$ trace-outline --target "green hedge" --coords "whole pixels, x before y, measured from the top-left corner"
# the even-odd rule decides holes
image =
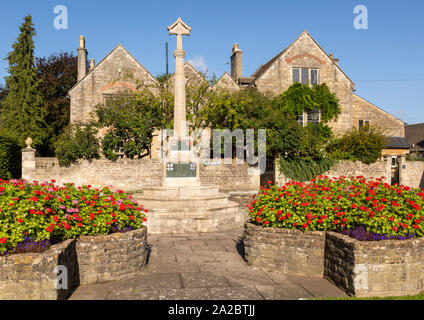
[[[7,137],[5,134],[0,134],[0,179],[8,179],[15,178],[17,179],[21,177],[21,147],[15,138]]]

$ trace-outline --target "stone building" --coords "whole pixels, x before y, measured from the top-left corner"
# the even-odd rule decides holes
[[[231,75],[224,73],[214,85],[212,89],[238,90],[248,87],[255,88],[261,92],[279,95],[289,88],[295,81],[310,85],[324,83],[337,95],[342,112],[337,119],[330,124],[335,134],[340,135],[356,127],[367,126],[380,127],[389,139],[386,147],[383,151],[383,155],[397,157],[409,152],[409,145],[405,138],[405,126],[404,122],[355,94],[355,86],[351,79],[344,73],[339,64],[339,60],[331,54],[327,54],[311,36],[308,32],[304,31],[293,43],[270,60],[261,66],[249,77],[243,77],[243,52],[236,43],[232,48],[231,65]],[[136,91],[139,85],[147,86],[154,92],[158,82],[153,75],[126,50],[122,45],[118,45],[96,66],[92,60],[87,71],[87,51],[85,47],[85,40],[81,35],[78,53],[78,83],[68,92],[71,99],[71,123],[83,122],[88,119],[95,106],[106,98],[122,91]],[[189,63],[185,62],[186,77],[189,84],[207,80]],[[305,124],[308,120],[309,116],[306,112],[298,119]]]

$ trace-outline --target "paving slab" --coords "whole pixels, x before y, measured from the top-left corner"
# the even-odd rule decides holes
[[[208,288],[210,295],[212,300],[263,300],[263,298],[258,291],[254,286],[243,286],[239,287],[224,287],[218,288],[216,287],[212,288]]]
[[[182,273],[181,278],[182,284],[184,288],[202,288],[223,287],[228,287],[230,286],[227,280],[222,276],[209,272],[205,272],[201,273]]]
[[[307,299],[315,297],[309,292],[299,285],[255,285],[255,287],[263,298],[267,300],[292,300]]]
[[[148,265],[135,276],[122,280],[97,284],[80,286],[71,296],[70,300],[244,300],[289,300],[306,299],[316,297],[347,297],[342,291],[323,278],[305,278],[292,275],[274,272],[268,272],[248,266],[243,257],[243,247],[241,241],[242,229],[218,233],[207,233],[155,235],[148,235],[149,252]]]

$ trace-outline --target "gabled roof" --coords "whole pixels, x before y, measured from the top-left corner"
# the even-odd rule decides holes
[[[115,48],[110,51],[99,63],[97,63],[93,69],[88,71],[86,75],[71,88],[68,92],[69,95],[80,83],[86,79],[88,75],[95,71],[101,64],[119,48],[123,49],[142,69],[146,71],[147,74],[151,76],[152,80],[157,83],[158,83],[157,79],[133,56],[123,45],[119,43],[119,44],[115,46]]]
[[[376,108],[382,112],[399,121],[405,124],[405,122],[395,116],[380,108],[374,104],[367,100],[354,93],[353,92],[353,96],[354,96],[362,100]]]
[[[303,35],[307,35],[317,46],[329,59],[333,61],[333,63],[346,77],[350,82],[354,85],[353,81],[347,76],[337,63],[334,62],[330,57],[315,40],[305,29],[298,38],[294,41],[285,49],[279,53],[274,57],[266,63],[260,66],[252,75],[252,77],[256,80],[260,78],[271,66],[274,62],[290,49]]]
[[[411,145],[419,145],[424,148],[424,123],[420,123],[422,124],[417,124],[409,125],[405,126],[405,134],[406,138]]]
[[[226,78],[230,81],[238,88],[239,88],[239,86],[234,80],[228,73],[229,72],[224,72],[224,73],[216,82],[213,87],[214,90],[218,84],[219,85],[220,82],[223,81],[224,78]]]
[[[205,77],[204,74],[199,71],[188,61],[186,61],[184,65],[189,67],[200,77],[206,82],[208,82]]]

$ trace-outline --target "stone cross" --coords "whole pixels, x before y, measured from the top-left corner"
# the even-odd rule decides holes
[[[177,21],[168,27],[169,35],[177,35],[177,47],[174,52],[175,62],[175,90],[174,113],[174,136],[179,138],[186,137],[187,133],[185,132],[186,114],[186,107],[185,90],[186,80],[184,72],[184,62],[185,52],[182,45],[182,36],[185,35],[189,36],[190,34],[191,28],[184,23],[179,17]]]

